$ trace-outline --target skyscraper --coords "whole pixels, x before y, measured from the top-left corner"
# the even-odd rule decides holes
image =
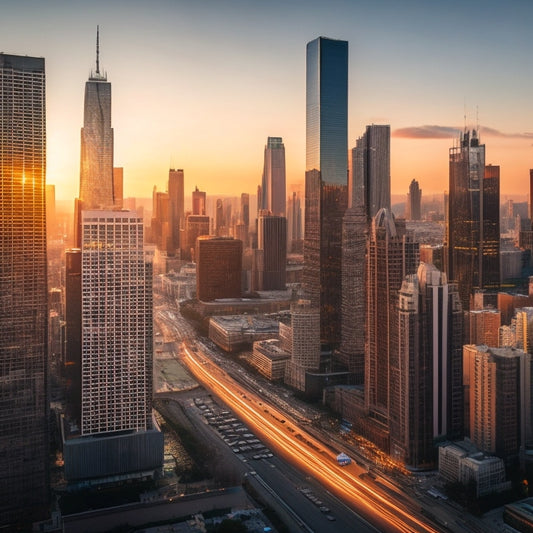
[[[209,301],[222,298],[240,298],[242,294],[242,255],[243,245],[242,241],[228,237],[203,236],[196,238],[196,251],[195,255],[197,268],[197,299],[203,301]]]
[[[48,502],[48,438],[47,283],[45,200],[45,170],[46,148],[45,115],[45,62],[43,58],[9,55],[0,53],[0,143],[0,377],[0,529],[18,526],[29,529],[28,522],[46,517]]]
[[[262,282],[258,288],[260,290],[284,290],[286,285],[287,253],[287,219],[284,217],[271,215],[267,213],[263,213],[259,215],[258,224],[258,251],[262,251],[261,272],[259,276]]]
[[[152,263],[144,252],[143,221],[136,212],[119,210],[108,193],[113,191],[113,173],[107,171],[107,163],[113,159],[112,148],[110,85],[100,76],[97,55],[97,74],[87,82],[81,161],[82,172],[80,185],[81,209],[78,214],[78,240],[81,250],[81,258],[76,250],[69,253],[69,281],[67,299],[72,305],[74,315],[67,322],[75,330],[68,333],[70,339],[79,331],[80,354],[70,353],[78,374],[76,385],[70,390],[73,407],[67,411],[75,418],[65,419],[63,450],[65,465],[65,476],[70,484],[93,478],[99,479],[141,476],[161,469],[163,457],[163,437],[152,417],[153,328],[152,281]],[[79,296],[79,306],[74,300]],[[161,200],[154,190],[154,197]]]
[[[341,273],[342,218],[347,207],[347,182],[348,42],[320,37],[307,44],[306,103],[306,155],[304,265],[303,281],[312,306],[320,308],[321,339],[334,345],[340,343]]]
[[[470,309],[470,297],[475,289],[498,289],[500,280],[499,249],[499,167],[485,166],[485,145],[481,145],[475,130],[471,132],[464,132],[458,145],[450,148],[449,159],[449,192],[446,246],[448,255],[447,272],[449,279],[457,281],[464,311]]]
[[[410,184],[407,198],[406,211],[406,219],[411,220],[421,220],[421,201],[422,191],[419,187],[418,181],[413,179]]]
[[[81,132],[80,192],[79,198],[82,203],[82,209],[112,208],[114,204],[113,163],[113,130],[111,126],[111,84],[107,80],[107,75],[100,72],[99,57],[99,34],[97,30],[96,70],[92,72],[85,86],[84,111],[84,120]]]
[[[448,284],[445,276],[432,265],[421,263],[416,275],[408,275],[402,284],[397,307],[397,352],[391,360],[391,389],[390,428],[391,454],[414,468],[434,468],[437,455],[433,440],[444,437],[453,439],[462,438],[463,422],[462,354],[462,312],[457,287],[453,284]]]
[[[192,215],[199,215],[206,216],[206,191],[201,191],[196,187],[192,194]]]
[[[169,226],[172,251],[172,254],[180,251],[180,230],[184,228],[184,173],[183,169],[169,169],[168,185],[169,207]]]
[[[374,217],[367,245],[366,290],[366,324],[367,334],[365,354],[365,402],[371,417],[382,424],[384,428],[388,428],[391,397],[391,362],[395,356],[394,352],[397,340],[397,332],[394,327],[397,314],[398,292],[406,275],[415,273],[419,262],[419,245],[405,229],[405,221],[395,219],[387,209],[381,209]]]
[[[282,216],[286,216],[286,182],[285,159],[285,149],[281,137],[268,137],[264,152],[264,164],[261,189],[262,191],[260,209],[270,211],[273,215]]]
[[[366,299],[365,262],[366,239],[372,217],[382,208],[390,210],[390,125],[371,125],[366,127],[365,133],[357,140],[356,147],[352,148],[348,189],[348,207],[343,218],[342,235],[342,317],[341,322],[342,330],[340,350],[334,354],[335,362],[350,372],[352,381],[360,385],[364,382],[365,305]]]
[[[351,152],[352,161],[351,162],[352,176],[349,193],[351,205],[355,206],[361,203],[361,197],[369,223],[380,209],[384,208],[390,211],[391,205],[390,180],[390,125],[367,125],[365,133],[357,140],[356,145]]]

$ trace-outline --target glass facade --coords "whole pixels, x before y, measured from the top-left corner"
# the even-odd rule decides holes
[[[96,73],[90,77],[85,86],[84,115],[84,123],[81,133],[80,195],[80,199],[84,209],[110,208],[114,206],[113,169],[113,130],[111,126],[111,85],[105,76]]]
[[[347,207],[347,148],[348,42],[320,37],[307,45],[306,104],[306,198],[304,256],[304,282],[313,306],[320,307],[321,337],[323,341],[336,346],[340,341],[342,218]]]
[[[463,309],[470,310],[470,297],[475,289],[498,288],[500,276],[499,257],[499,167],[485,167],[485,145],[481,145],[475,131],[464,133],[458,146],[451,148],[449,156],[449,191],[447,237],[448,261],[448,278],[458,282]]]
[[[47,299],[46,225],[45,220],[45,66],[44,59],[0,54],[0,289],[0,529],[18,530],[17,523],[26,531],[27,521],[46,518],[48,494],[48,451]]]

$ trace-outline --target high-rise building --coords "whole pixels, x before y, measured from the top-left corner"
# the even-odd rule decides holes
[[[261,203],[259,209],[270,211],[273,215],[282,216],[286,216],[286,181],[285,158],[285,148],[281,137],[268,137],[264,152],[264,165],[262,179],[262,188]]]
[[[196,239],[200,236],[208,236],[210,229],[210,220],[209,216],[201,215],[188,215],[186,221],[185,236],[185,241],[181,250],[181,257],[186,260],[195,260],[195,255]]]
[[[248,232],[250,221],[250,195],[247,193],[241,193],[241,208],[240,215],[241,223],[245,225]]]
[[[287,221],[288,219],[288,251],[293,252],[301,251],[301,243],[303,235],[302,226],[302,213],[300,195],[294,191],[288,200]]]
[[[395,327],[399,291],[406,275],[415,273],[419,263],[419,246],[411,234],[405,230],[405,220],[395,220],[391,212],[382,208],[374,218],[367,243],[366,290],[366,321],[367,337],[365,343],[365,403],[371,417],[388,429],[391,397],[391,363],[397,349],[397,331]]]
[[[483,452],[496,455],[503,459],[512,461],[518,458],[520,449],[524,450],[531,433],[531,355],[514,348],[488,348],[487,346],[465,345],[463,351],[463,369],[465,392],[466,419],[469,439]]]
[[[306,371],[318,371],[320,364],[320,316],[319,311],[316,307],[312,307],[308,300],[299,300],[291,306],[291,319],[289,324],[280,323],[279,330],[280,342],[282,349],[292,355],[286,366],[285,383],[301,391],[306,391]]]
[[[142,475],[146,472],[160,469],[162,464],[163,438],[152,417],[153,348],[152,285],[152,265],[143,249],[143,221],[134,211],[84,210],[82,214],[81,288],[81,398],[72,399],[81,406],[81,418],[76,425],[80,431],[72,431],[73,425],[69,424],[64,444],[65,476],[70,483],[90,478],[101,478],[134,474]]]
[[[92,72],[85,86],[84,113],[84,120],[81,132],[80,196],[79,198],[82,203],[82,209],[91,209],[112,208],[114,204],[113,163],[113,130],[111,126],[111,83],[107,81],[107,74],[100,72],[99,57],[99,43],[97,34],[96,70]]]
[[[416,274],[407,276],[400,289],[397,311],[397,352],[391,360],[390,438],[392,455],[415,469],[435,467],[437,455],[434,443],[436,439],[445,438],[456,439],[462,437],[463,421],[462,354],[462,312],[457,287],[453,284],[448,284],[445,276],[432,265],[421,263]]]
[[[192,214],[197,215],[206,216],[206,191],[199,191],[198,187],[196,187],[192,194]]]
[[[169,169],[168,185],[169,207],[169,222],[170,238],[172,245],[172,254],[180,251],[180,231],[184,226],[184,173],[183,169]]]
[[[227,236],[226,215],[224,207],[224,200],[220,198],[216,200],[215,215],[215,236]]]
[[[361,204],[361,197],[369,222],[382,207],[390,211],[391,205],[390,178],[390,125],[367,125],[364,135],[357,139],[356,146],[352,150],[350,190],[349,194],[351,205],[355,206]]]
[[[260,290],[284,290],[286,286],[287,254],[287,221],[285,217],[272,215],[268,213],[261,213],[258,220],[258,251],[262,251],[262,260],[258,266],[261,271],[258,277],[262,281],[257,288]]]
[[[501,325],[501,313],[499,309],[489,308],[491,309],[471,310],[465,313],[465,325],[464,344],[486,345],[490,347],[499,347],[499,329]]]
[[[449,194],[446,245],[448,257],[447,266],[447,273],[450,280],[457,281],[464,311],[470,309],[470,299],[475,289],[498,289],[500,281],[500,268],[499,249],[500,245],[499,224],[499,167],[493,166],[485,167],[485,145],[480,144],[476,131],[469,132],[464,131],[458,146],[450,147],[449,162]]]
[[[45,192],[46,131],[45,126],[45,62],[43,58],[11,55],[0,53],[0,151],[0,377],[0,529],[31,529],[31,521],[45,518],[48,510],[48,466],[49,459],[48,426],[47,293],[47,278]]]
[[[349,371],[353,382],[359,384],[364,383],[364,345],[365,327],[358,327],[357,324],[364,324],[365,316],[366,289],[365,278],[365,260],[366,238],[371,220],[381,207],[390,210],[390,125],[370,125],[351,151],[351,158],[348,189],[348,207],[343,218],[342,233],[342,290],[341,345],[339,351],[334,354],[335,361],[340,367]]]
[[[92,76],[86,87],[91,105],[86,102],[82,138],[80,195],[85,194],[78,206],[78,240],[81,250],[72,250],[67,256],[67,300],[74,314],[67,319],[68,336],[80,335],[78,342],[74,341],[69,354],[73,364],[74,381],[69,391],[72,408],[68,409],[62,432],[66,479],[70,483],[84,482],[88,479],[128,479],[161,471],[163,460],[163,437],[152,416],[153,342],[152,262],[144,252],[143,221],[136,212],[121,210],[109,200],[108,192],[114,190],[112,169],[107,173],[107,161],[113,161],[112,144],[110,86],[100,74],[97,55],[96,77]],[[155,207],[160,208],[158,200],[162,200],[154,190]],[[162,214],[156,210],[155,218]]]
[[[422,191],[419,187],[419,184],[417,180],[413,179],[410,184],[409,191],[407,196],[406,211],[406,219],[411,220],[421,220],[421,203]]]
[[[311,305],[320,308],[321,339],[335,346],[340,342],[341,276],[342,218],[347,207],[347,127],[348,105],[348,42],[320,37],[307,44],[306,97],[306,154],[304,263],[303,280]]]
[[[240,298],[242,294],[242,253],[243,245],[242,241],[228,237],[219,237],[201,236],[196,239],[197,289],[197,299],[203,301],[209,301],[222,298]]]

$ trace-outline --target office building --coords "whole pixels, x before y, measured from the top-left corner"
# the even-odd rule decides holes
[[[145,255],[143,245],[143,222],[134,211],[83,210],[82,214],[81,287],[81,398],[73,398],[81,407],[81,420],[67,420],[64,443],[65,475],[69,483],[90,479],[104,479],[111,476],[145,475],[162,468],[163,438],[152,417],[153,348],[152,285],[152,264]]]
[[[84,119],[81,131],[80,198],[82,209],[91,209],[112,208],[114,204],[113,161],[113,130],[111,126],[111,83],[107,81],[107,74],[100,71],[98,33],[97,35],[96,69],[91,74],[85,85],[84,112]]]
[[[180,247],[180,231],[184,226],[184,173],[183,169],[169,169],[168,186],[169,208],[169,227],[172,255],[179,253]]]
[[[259,290],[284,290],[286,286],[287,254],[287,220],[285,217],[272,215],[268,213],[260,213],[258,221],[258,251],[262,251],[262,259],[256,267],[261,282],[257,288]]]
[[[410,182],[409,191],[407,196],[406,211],[406,219],[411,220],[421,220],[421,203],[422,191],[419,187],[419,183],[414,179]]]
[[[309,301],[301,299],[291,305],[291,313],[290,324],[279,323],[280,348],[291,355],[286,364],[285,382],[290,386],[300,391],[306,392],[306,371],[318,371],[320,366],[320,314],[318,309],[312,306]]]
[[[302,240],[303,236],[302,225],[302,213],[300,196],[297,192],[293,192],[288,201],[287,217],[288,229],[288,251],[294,253],[301,253],[302,249]]]
[[[225,298],[240,298],[242,294],[242,251],[243,245],[242,241],[228,237],[201,236],[196,239],[197,289],[197,300],[208,301]]]
[[[485,145],[480,144],[476,130],[471,132],[465,131],[462,135],[458,145],[450,148],[449,159],[449,194],[446,244],[448,259],[446,268],[449,279],[458,283],[463,309],[468,311],[471,307],[470,301],[474,291],[480,289],[498,289],[500,282],[500,262],[499,253],[500,245],[499,222],[499,166],[485,166]]]
[[[365,290],[365,260],[366,240],[371,220],[381,207],[390,210],[390,125],[370,125],[351,151],[351,158],[348,189],[348,208],[345,213],[342,224],[342,256],[341,343],[339,351],[334,354],[334,359],[337,366],[350,372],[352,382],[361,385],[364,381],[365,304],[366,300]]]
[[[356,145],[351,152],[351,177],[349,195],[352,206],[360,205],[361,197],[369,223],[380,209],[384,208],[390,211],[391,206],[390,177],[390,125],[375,125],[368,125],[364,134],[357,140]]]
[[[192,214],[197,215],[206,216],[206,191],[200,191],[197,186],[192,193]]]
[[[457,286],[447,283],[446,277],[433,265],[421,263],[415,275],[408,275],[402,283],[397,308],[397,342],[390,367],[390,429],[391,455],[414,469],[435,468],[437,456],[434,440],[445,438],[453,439],[462,438],[463,432],[462,343],[462,311]]]
[[[393,214],[382,208],[374,217],[367,245],[366,284],[366,323],[367,335],[365,359],[365,401],[370,417],[385,428],[388,428],[391,397],[391,361],[396,357],[397,345],[397,333],[395,325],[397,315],[398,293],[405,277],[416,272],[419,262],[419,245],[406,230],[404,220],[395,220]]]
[[[250,195],[247,193],[241,193],[241,202],[240,219],[241,223],[245,225],[248,232],[250,221]]]
[[[144,251],[144,222],[136,212],[118,210],[113,203],[107,205],[107,191],[113,191],[113,173],[96,172],[108,165],[101,163],[113,159],[112,146],[109,142],[111,99],[111,85],[99,74],[98,53],[96,75],[91,76],[85,91],[97,99],[100,89],[103,97],[98,106],[85,106],[84,127],[91,126],[81,139],[90,139],[90,150],[84,150],[82,140],[80,194],[93,193],[81,199],[77,220],[80,250],[71,250],[67,255],[67,300],[74,314],[67,318],[68,335],[73,343],[68,354],[74,366],[70,370],[75,380],[68,392],[71,405],[63,422],[63,449],[65,477],[70,484],[101,483],[154,475],[161,471],[163,460],[163,437],[152,416],[153,340],[152,260]],[[163,204],[168,212],[168,195],[160,197],[154,189],[155,218],[162,221]],[[80,334],[78,342],[71,338]],[[85,168],[94,170],[87,175]],[[162,231],[160,237],[169,232]]]
[[[261,190],[261,203],[258,208],[261,210],[266,210],[277,216],[286,216],[286,181],[285,158],[285,148],[281,137],[268,137],[264,152],[264,163]]]
[[[320,333],[322,341],[334,346],[340,344],[342,218],[347,207],[347,148],[348,84],[348,42],[320,37],[307,44],[306,99],[306,152],[304,266],[303,278],[304,286],[312,306],[320,308]]]
[[[1,266],[0,285],[0,453],[0,529],[15,530],[19,527],[31,529],[31,521],[45,518],[48,511],[48,468],[49,456],[48,433],[48,412],[49,398],[48,387],[47,332],[48,328],[45,196],[46,125],[45,108],[45,62],[43,58],[11,55],[0,53],[0,85],[2,105],[0,111],[1,156],[0,161],[0,262]]]
[[[209,216],[201,215],[188,215],[186,219],[185,233],[186,237],[181,250],[181,255],[182,259],[195,260],[196,239],[201,236],[208,236],[210,229],[210,220]]]
[[[465,313],[465,325],[464,344],[472,344],[479,345],[484,344],[491,347],[499,347],[499,330],[501,326],[501,312],[497,309],[490,309],[472,310]]]
[[[463,369],[465,393],[465,412],[469,439],[482,451],[495,455],[507,461],[518,460],[520,449],[525,449],[525,445],[529,440],[531,432],[531,355],[514,348],[489,348],[485,346],[465,345],[463,349]]]

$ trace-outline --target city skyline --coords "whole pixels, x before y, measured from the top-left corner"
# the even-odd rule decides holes
[[[453,5],[437,6],[418,1],[406,1],[399,13],[388,0],[368,5],[337,0],[332,7],[299,0],[286,4],[253,5],[235,0],[224,4],[159,1],[150,4],[115,2],[110,6],[100,1],[89,5],[51,1],[44,6],[8,0],[3,8],[2,29],[4,52],[45,57],[47,66],[48,182],[56,185],[58,201],[74,201],[79,173],[79,127],[83,103],[79,88],[95,65],[96,26],[100,23],[100,67],[114,87],[113,127],[116,133],[115,164],[125,168],[125,196],[150,197],[153,185],[164,186],[169,168],[184,168],[186,192],[197,186],[211,195],[253,193],[261,176],[264,139],[269,136],[282,136],[286,147],[288,194],[295,183],[303,188],[305,165],[305,65],[304,44],[319,34],[350,42],[349,119],[348,150],[369,124],[391,124],[391,193],[406,195],[410,181],[415,178],[428,196],[447,189],[448,149],[466,125],[470,130],[480,124],[480,137],[492,157],[486,162],[501,166],[502,194],[521,194],[528,175],[533,134],[528,132],[530,74],[526,71],[529,29],[533,6],[517,0],[506,11],[496,2],[471,2],[457,10]]]

